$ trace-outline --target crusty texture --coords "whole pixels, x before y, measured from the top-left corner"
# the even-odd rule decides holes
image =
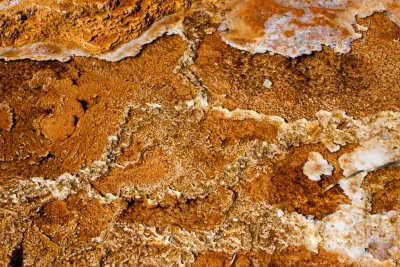
[[[164,36],[145,46],[138,56],[111,63],[94,58],[75,57],[68,62],[20,60],[0,63],[0,265],[27,266],[206,266],[344,266],[376,264],[378,260],[388,264],[400,262],[399,243],[399,183],[400,107],[400,54],[400,28],[384,14],[377,14],[359,22],[370,26],[362,39],[353,43],[350,54],[337,55],[330,47],[307,57],[291,59],[278,55],[252,54],[229,47],[214,30],[218,25],[203,10],[187,14],[182,23],[183,36]],[[334,239],[327,228],[336,219],[347,223],[353,212],[366,217],[350,230],[361,229],[382,236],[369,244],[363,256],[352,258],[347,246]],[[390,155],[384,165],[366,170],[360,186],[355,179],[348,193],[342,184],[324,192],[327,187],[352,177],[343,178],[355,150],[365,153],[380,145]],[[312,181],[302,172],[310,152],[319,152],[334,168],[332,176],[322,175],[320,182]],[[148,6],[151,21],[188,7],[190,1],[137,1],[135,5]],[[109,49],[112,42],[112,26],[109,39],[93,38],[88,48],[95,53]],[[83,4],[89,13],[79,13],[84,24],[87,18],[97,18],[98,2]],[[362,189],[364,205],[358,207],[351,192]],[[62,34],[77,34],[67,20],[59,29]],[[365,235],[354,234],[348,237],[348,244],[366,241]],[[124,0],[116,7],[108,3],[102,10],[124,11]],[[3,40],[4,44],[16,45],[26,39],[22,36]],[[9,33],[23,22],[10,22],[1,30]],[[40,9],[25,21],[42,18]],[[106,27],[96,20],[86,22],[94,27]],[[262,85],[266,78],[273,82],[270,89]],[[134,34],[139,34],[150,25],[144,23]],[[128,17],[134,19],[143,13],[139,12]],[[41,36],[40,28],[30,31]],[[374,219],[383,221],[377,228]],[[332,242],[343,247],[333,248]]]
[[[89,53],[97,54],[110,50],[115,47],[139,36],[154,22],[166,16],[182,11],[190,6],[191,1],[184,0],[170,1],[162,1],[148,0],[144,1],[130,0],[117,1],[113,0],[69,1],[61,1],[49,0],[45,1],[29,0],[8,9],[0,14],[0,46],[12,46],[17,47],[38,42],[50,42],[72,48],[80,48]],[[56,44],[47,48],[55,52],[60,51]]]
[[[117,132],[120,123],[123,119],[124,109],[127,105],[136,101],[150,102],[174,95],[174,101],[185,99],[185,95],[180,96],[172,89],[178,87],[184,92],[185,88],[179,81],[179,77],[173,74],[174,63],[181,57],[186,46],[183,42],[175,37],[170,39],[161,40],[159,46],[149,47],[148,52],[144,52],[140,58],[134,58],[123,61],[116,70],[112,70],[114,66],[108,65],[109,70],[104,69],[105,62],[93,60],[89,63],[83,59],[77,59],[66,65],[59,63],[34,63],[25,61],[13,62],[1,65],[3,92],[3,99],[7,99],[9,106],[15,108],[14,115],[15,124],[13,132],[2,132],[2,144],[4,151],[1,162],[3,171],[0,176],[17,176],[28,177],[37,176],[56,177],[65,172],[74,172],[90,164],[101,157],[108,142],[107,137]],[[146,67],[154,53],[168,53],[162,64],[158,64],[158,74]],[[148,95],[141,94],[144,87],[148,89]],[[186,98],[190,99],[190,88],[188,88]],[[158,77],[149,82],[149,77]],[[18,136],[18,142],[11,141]],[[136,72],[132,66],[142,71]]]
[[[400,48],[400,43],[396,41],[400,33],[400,28],[384,16],[380,15],[375,15],[362,24],[369,24],[369,30],[365,35],[369,37],[353,43],[352,52],[348,54],[338,55],[328,48],[324,48],[324,52],[308,57],[301,57],[289,60],[278,55],[274,56],[262,54],[252,55],[233,48],[222,42],[217,34],[205,35],[203,40],[200,44],[195,64],[197,72],[210,93],[210,102],[216,105],[221,105],[231,110],[236,108],[251,109],[261,113],[277,115],[289,120],[305,118],[312,118],[316,112],[322,109],[329,110],[341,109],[352,115],[359,117],[385,110],[398,111],[400,81],[396,78],[400,75],[400,56],[397,52]],[[273,84],[272,91],[262,86],[265,79],[271,80]]]

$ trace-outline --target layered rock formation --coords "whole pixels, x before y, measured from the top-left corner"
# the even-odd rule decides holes
[[[0,266],[11,266],[353,266],[395,266],[400,264],[400,202],[397,197],[400,192],[400,50],[399,5],[398,1],[178,1],[13,1],[0,1],[0,215]]]

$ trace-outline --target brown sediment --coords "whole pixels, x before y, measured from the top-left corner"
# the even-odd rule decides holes
[[[199,255],[198,256],[192,266],[200,267],[201,266],[210,266],[214,267],[221,266],[230,266],[232,261],[231,256],[225,253],[218,253],[214,252],[210,251],[212,252],[206,252]]]
[[[254,119],[240,120],[229,120],[225,118],[218,112],[214,111],[210,111],[206,119],[201,123],[201,131],[209,135],[210,140],[217,149],[227,147],[236,143],[257,139],[268,142],[273,142],[275,139],[278,131],[277,127],[274,123],[266,121],[258,121]]]
[[[10,131],[13,125],[13,114],[11,108],[7,102],[5,100],[4,102],[0,104],[0,129],[4,131]]]
[[[121,220],[128,223],[140,223],[149,226],[155,226],[157,230],[163,232],[167,228],[181,228],[187,230],[206,230],[213,229],[222,223],[225,218],[224,214],[227,212],[233,200],[233,193],[225,189],[220,189],[214,193],[210,194],[203,198],[191,199],[184,201],[171,197],[159,203],[154,203],[150,202],[146,199],[140,200],[132,200],[123,214]]]
[[[177,60],[182,56],[186,48],[185,44],[176,37],[171,37],[171,43],[169,38],[163,39],[156,45],[143,52],[140,59],[128,59],[116,65],[110,65],[103,61],[91,59],[89,61],[79,58],[64,65],[56,62],[38,63],[23,61],[2,64],[2,101],[6,100],[13,109],[15,123],[11,132],[2,132],[1,140],[4,151],[0,177],[4,178],[11,175],[17,175],[23,177],[42,176],[49,177],[56,177],[65,172],[74,172],[100,158],[106,151],[108,143],[108,136],[115,134],[123,117],[125,107],[134,100],[146,102],[160,102],[161,104],[171,96],[174,104],[186,96],[175,97],[174,87],[184,88],[172,73]],[[170,73],[166,76],[149,82],[154,73],[149,67],[150,61],[158,65],[157,69],[162,73]],[[155,51],[169,54],[162,63],[148,60]],[[12,141],[16,133],[23,133],[16,143]],[[141,94],[142,90],[149,90],[149,94]],[[17,68],[17,72],[12,71]]]
[[[325,216],[331,214],[338,209],[339,205],[350,203],[349,199],[343,193],[342,189],[338,187],[329,192],[324,193],[324,189],[344,177],[337,161],[338,156],[354,149],[355,145],[348,145],[341,149],[340,153],[330,153],[323,145],[307,145],[289,149],[286,154],[279,157],[275,160],[266,160],[245,171],[244,176],[253,181],[242,186],[248,190],[247,193],[256,201],[267,201],[286,212],[296,212],[305,215],[311,215],[320,220]],[[333,174],[328,176],[322,176],[322,180],[317,182],[309,179],[303,172],[303,167],[310,152],[316,151],[320,152],[327,161],[334,166]],[[264,169],[264,173],[260,171]]]
[[[108,223],[111,219],[112,214],[110,206],[100,204],[98,199],[94,199],[90,200],[86,199],[82,199],[78,197],[72,197],[65,201],[59,200],[52,201],[45,205],[36,218],[33,219],[34,223],[40,231],[54,242],[60,242],[68,233],[53,229],[57,226],[63,229],[74,226],[77,240],[87,242],[100,235],[102,231],[106,229]],[[96,228],[92,226],[96,224]],[[72,239],[72,235],[68,238]]]
[[[122,167],[114,169],[94,182],[95,187],[104,192],[118,193],[123,186],[138,184],[168,183],[172,181],[178,181],[188,184],[196,180],[205,180],[212,179],[220,175],[227,164],[235,160],[235,154],[241,151],[241,144],[245,144],[257,139],[271,142],[275,139],[277,128],[274,124],[266,122],[258,122],[253,120],[235,121],[224,118],[217,112],[211,112],[202,120],[196,117],[196,112],[192,112],[182,117],[178,129],[174,118],[169,114],[150,114],[146,116],[133,113],[131,117],[140,117],[142,121],[134,125],[135,131],[131,138],[132,142],[124,149],[115,162]],[[106,187],[110,191],[104,191]],[[143,119],[147,117],[148,121]]]
[[[394,165],[393,166],[373,172],[367,176],[366,180],[363,186],[369,193],[371,197],[371,209],[372,213],[380,213],[388,212],[393,210],[398,211],[400,210],[400,201],[398,197],[400,190],[400,171],[398,166]]]
[[[92,239],[100,235],[107,227],[108,223],[112,218],[112,205],[110,206],[100,204],[98,200],[83,199],[78,196],[72,197],[65,201],[56,200],[48,203],[39,211],[38,215],[32,218],[32,223],[25,233],[24,240],[21,247],[24,251],[29,250],[29,253],[24,253],[23,263],[27,265],[36,265],[34,264],[47,265],[58,258],[58,251],[63,244],[76,244],[72,250],[65,253],[77,253],[81,244],[92,241]],[[87,249],[89,254],[92,249]],[[93,252],[96,253],[95,247]]]
[[[208,251],[199,255],[198,256],[192,266],[232,266],[236,267],[255,266],[259,264],[267,266],[316,266],[314,265],[323,266],[352,266],[351,264],[339,263],[339,255],[327,252],[321,248],[318,253],[311,252],[304,247],[288,247],[288,249],[276,251],[273,253],[258,252],[236,253],[232,255],[224,253],[217,253]]]
[[[236,108],[256,110],[261,113],[281,116],[286,119],[291,120],[303,118],[312,118],[319,109],[334,110],[339,109],[357,117],[361,117],[383,110],[399,111],[398,87],[400,88],[397,77],[400,73],[398,53],[394,53],[400,48],[400,42],[393,41],[400,36],[400,29],[382,14],[373,16],[368,20],[369,28],[366,39],[354,43],[351,53],[338,56],[331,49],[327,48],[311,57],[306,57],[290,60],[285,59],[280,56],[262,55],[253,55],[239,51],[223,43],[217,34],[205,36],[203,41],[200,45],[195,63],[197,73],[201,76],[203,82],[210,92],[210,104],[219,105],[231,110]],[[273,83],[272,89],[264,89],[263,84],[265,79],[270,79]],[[385,34],[379,33],[381,28],[386,28]]]
[[[221,21],[228,16],[240,13],[255,34],[263,34],[265,19],[291,11],[298,20],[292,22],[301,28],[322,24],[333,28],[344,8],[295,7],[308,4],[304,1],[286,3],[253,1],[220,3],[213,1],[120,1],[60,2],[46,1],[34,8],[35,1],[25,1],[13,6],[0,5],[1,43],[27,53],[23,46],[39,49],[43,60],[66,51],[61,47],[82,49],[92,56],[113,52],[117,62],[75,56],[68,62],[20,60],[0,63],[0,265],[23,266],[181,266],[372,266],[380,264],[394,266],[399,260],[399,203],[396,196],[400,188],[398,166],[390,163],[399,160],[400,91],[398,55],[400,31],[394,18],[396,3],[385,6],[389,15],[382,13],[357,21],[361,25],[368,26],[361,40],[353,42],[351,53],[340,55],[330,48],[294,59],[280,55],[254,54],[234,48],[224,42]],[[316,182],[303,173],[312,152],[318,152],[333,168],[332,175],[324,174]],[[158,38],[155,42],[144,46],[136,57],[117,49],[133,39],[139,51],[145,42]],[[158,36],[170,30],[164,23],[179,26],[175,36]],[[310,21],[300,19],[308,10],[315,15]],[[338,27],[341,35],[352,34],[346,27]],[[287,38],[295,37],[298,32],[290,30],[285,32]],[[236,13],[230,11],[243,5],[248,6]],[[48,20],[33,26],[47,14]],[[324,192],[329,185],[335,185],[331,190]],[[72,34],[71,43],[64,41]],[[60,34],[52,36],[57,27]]]
[[[282,251],[277,252],[273,254],[270,263],[269,261],[269,266],[331,266],[353,266],[352,264],[340,263],[340,256],[337,254],[328,252],[320,247],[318,253],[311,252],[304,247],[290,247]]]

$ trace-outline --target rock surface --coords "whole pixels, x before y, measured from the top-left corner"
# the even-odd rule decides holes
[[[66,1],[4,0],[0,2],[0,179],[0,266],[398,266],[400,262],[400,134],[400,4],[396,1],[302,1],[263,1],[119,0]]]

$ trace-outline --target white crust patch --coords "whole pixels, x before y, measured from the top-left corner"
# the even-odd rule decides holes
[[[303,168],[303,172],[310,180],[317,181],[321,180],[321,175],[332,175],[332,172],[334,168],[331,164],[328,163],[319,152],[311,152],[308,157],[308,161],[305,163]]]

